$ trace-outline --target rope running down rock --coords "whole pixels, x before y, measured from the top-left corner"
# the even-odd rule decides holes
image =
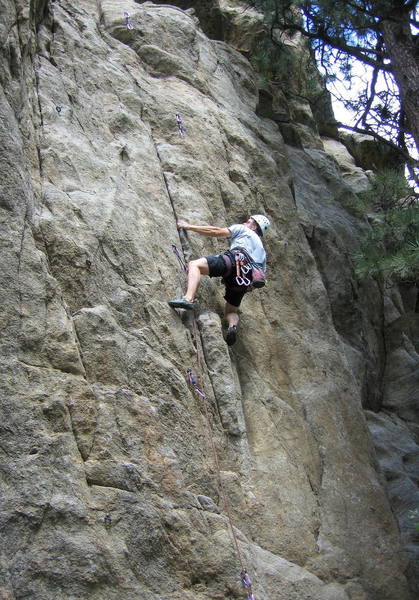
[[[240,578],[245,590],[247,600],[256,600],[252,590],[252,582],[245,567],[232,520],[230,503],[221,476],[221,471],[217,452],[214,440],[212,424],[206,400],[207,396],[202,387],[202,376],[205,366],[205,360],[202,347],[202,341],[198,329],[195,313],[192,320],[193,334],[196,345],[198,378],[189,367],[186,372],[186,377],[189,384],[197,396],[202,400],[213,454],[219,491],[226,511],[232,540],[241,568]],[[175,245],[172,245],[172,249],[179,261],[181,267],[186,275],[188,271],[188,268]]]

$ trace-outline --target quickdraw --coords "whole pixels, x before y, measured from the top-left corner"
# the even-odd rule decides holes
[[[173,243],[171,246],[173,251],[179,262],[181,267],[185,273],[188,273],[188,267],[186,263],[183,260],[177,248]]]
[[[181,136],[185,136],[186,134],[184,129],[183,126],[182,120],[180,114],[176,113],[175,117],[177,122],[178,130],[178,131]]]
[[[188,382],[197,394],[201,396],[202,398],[206,398],[206,395],[198,385],[196,375],[193,373],[191,369],[188,369],[186,373]]]
[[[134,27],[132,23],[130,15],[128,12],[124,12],[124,16],[126,21],[126,24],[125,22],[127,29],[128,29],[132,30]]]
[[[245,256],[241,253],[235,253],[236,269],[236,281],[239,286],[251,286],[251,280],[245,276],[249,271],[251,267],[247,267],[245,260]]]
[[[249,576],[246,568],[243,568],[240,575],[242,584],[246,589],[247,600],[256,600],[254,595],[252,591],[252,581]]]
[[[247,569],[243,568],[240,575],[241,576],[241,580],[244,586],[250,587],[252,586],[252,582],[248,574]]]

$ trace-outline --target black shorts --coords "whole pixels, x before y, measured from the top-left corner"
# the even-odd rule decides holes
[[[235,272],[233,272],[226,278],[222,280],[225,286],[225,292],[224,299],[230,304],[235,307],[239,307],[243,297],[248,289],[245,286],[239,287],[235,283]],[[211,255],[206,257],[208,264],[210,277],[225,277],[228,270],[227,264],[224,258],[224,254],[220,254],[216,255]]]

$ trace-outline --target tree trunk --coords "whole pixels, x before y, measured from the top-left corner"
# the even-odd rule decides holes
[[[394,16],[394,20],[386,19],[382,21],[381,29],[388,56],[389,56],[393,70],[394,76],[400,92],[400,96],[408,123],[409,130],[415,141],[417,149],[419,153],[419,63],[415,46],[415,40],[411,33],[408,21],[409,15],[404,15],[400,12]]]

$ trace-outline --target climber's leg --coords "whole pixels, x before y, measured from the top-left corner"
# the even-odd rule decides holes
[[[227,302],[226,301],[225,308],[225,316],[229,327],[237,327],[239,323],[239,315],[238,313],[239,307],[234,306]]]
[[[238,312],[240,308],[226,301],[225,310],[225,315],[228,326],[226,337],[226,341],[227,345],[232,346],[236,341],[237,333],[237,329],[239,322],[239,316]],[[226,291],[226,295],[231,293],[227,287]],[[241,298],[238,301],[240,304]]]
[[[188,265],[188,276],[187,291],[183,297],[168,302],[169,305],[175,308],[193,309],[195,296],[199,286],[202,275],[208,275],[209,273],[207,258],[203,257],[192,261]]]
[[[207,258],[203,257],[189,262],[188,267],[188,281],[187,290],[184,297],[190,302],[193,302],[199,286],[202,275],[209,275],[209,270]]]

